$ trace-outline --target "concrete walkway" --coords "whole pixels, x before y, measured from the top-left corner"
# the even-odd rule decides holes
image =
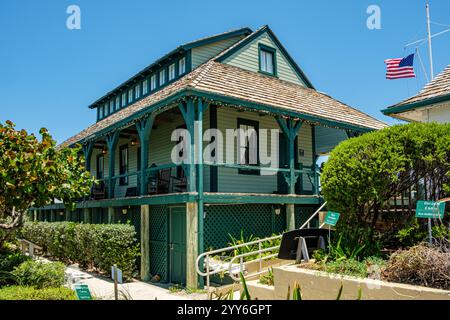
[[[171,285],[155,284],[135,280],[131,282],[118,285],[119,291],[119,299],[124,300],[206,300],[206,293],[198,293],[188,294],[184,291],[173,293],[170,292],[168,288]],[[114,284],[112,280],[108,278],[80,270],[77,265],[71,265],[66,268],[66,275],[74,280],[75,283],[84,284],[88,285],[92,295],[103,300],[114,300]]]

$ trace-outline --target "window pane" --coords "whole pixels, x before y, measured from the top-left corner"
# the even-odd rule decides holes
[[[128,103],[131,103],[133,100],[133,89],[129,89],[128,92]]]
[[[266,52],[262,50],[260,52],[261,69],[261,71],[265,71],[265,72],[267,71],[266,56]]]
[[[101,106],[98,108],[99,112],[99,119],[102,119],[104,117],[103,112],[103,107]]]
[[[175,65],[174,63],[170,65],[169,68],[169,81],[173,80],[175,77]]]
[[[148,93],[148,81],[147,79],[143,81],[143,86],[142,90],[144,96],[145,95]]]
[[[164,85],[165,81],[165,70],[161,70],[159,73],[159,83],[160,87],[162,85]]]
[[[109,112],[110,114],[114,113],[114,100],[111,100],[109,103]]]
[[[273,54],[268,52],[266,54],[266,58],[267,72],[274,74],[272,73],[274,73],[273,64]]]
[[[185,73],[186,69],[186,61],[184,57],[179,60],[179,75],[181,75]]]
[[[150,90],[152,91],[156,89],[156,74],[155,74],[151,76],[150,85]]]
[[[109,112],[108,103],[105,103],[103,107],[104,109],[104,114],[105,116],[109,114]]]
[[[118,95],[115,100],[115,110],[119,110],[120,108],[120,98]]]
[[[126,104],[126,93],[124,93],[126,92],[122,93],[122,105],[120,106],[124,107]]]
[[[135,99],[138,99],[140,96],[140,85],[136,85],[134,89],[135,95]]]

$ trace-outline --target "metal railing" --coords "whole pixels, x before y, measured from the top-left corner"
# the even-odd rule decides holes
[[[217,274],[227,274],[235,281],[239,281],[241,272],[245,278],[256,276],[264,273],[268,270],[263,270],[263,261],[278,256],[279,245],[263,248],[263,243],[273,241],[282,238],[282,234],[280,235],[274,236],[236,245],[201,253],[197,258],[196,263],[196,272],[201,276],[206,277],[206,283],[208,298],[210,294],[210,277]],[[240,254],[230,257],[229,261],[221,261],[220,256],[227,252],[230,252],[243,247],[253,246],[258,244],[258,249],[245,253]],[[299,229],[303,229],[307,226],[309,228],[311,220],[318,215],[321,210],[325,207],[326,203],[325,201],[308,219]],[[245,270],[245,266],[256,261],[259,262],[257,272],[244,274]],[[255,259],[243,259],[251,256],[255,256]],[[271,254],[264,255],[262,254],[269,252]],[[203,264],[203,269],[200,268],[200,264]],[[239,261],[239,263],[234,263],[235,261]],[[214,262],[216,262],[216,266],[214,266]]]

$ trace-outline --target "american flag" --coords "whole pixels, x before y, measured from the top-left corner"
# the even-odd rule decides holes
[[[415,77],[413,66],[414,54],[411,54],[404,58],[386,59],[385,61],[387,69],[386,74],[386,79],[412,78]]]

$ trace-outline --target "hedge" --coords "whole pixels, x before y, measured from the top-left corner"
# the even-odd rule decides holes
[[[46,262],[42,261],[28,260],[16,267],[11,273],[19,285],[33,287],[39,289],[47,288],[51,287],[54,288],[62,286],[64,284],[65,276],[65,265],[60,262]]]
[[[38,245],[43,247],[44,251],[56,258],[66,263],[78,263],[81,267],[94,268],[106,273],[110,274],[111,266],[115,264],[123,271],[124,278],[131,278],[136,268],[136,260],[140,252],[136,237],[134,226],[127,224],[86,224],[70,222],[26,222],[21,231],[21,236],[26,239]]]
[[[20,286],[10,286],[6,287],[0,288],[0,300],[77,300],[76,295],[74,291],[68,288],[64,287],[53,288],[37,289],[32,287]]]

